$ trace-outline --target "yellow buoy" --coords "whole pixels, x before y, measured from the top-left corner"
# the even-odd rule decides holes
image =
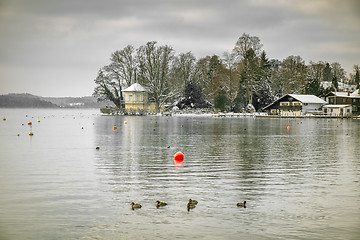
[[[127,121],[124,121],[124,124],[127,124]]]
[[[34,135],[33,132],[29,132],[29,136],[33,136]]]
[[[6,121],[6,118],[3,118],[3,121]]]
[[[40,120],[37,120],[37,122],[40,122]]]

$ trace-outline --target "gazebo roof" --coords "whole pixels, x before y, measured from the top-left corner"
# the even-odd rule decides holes
[[[147,90],[147,89],[143,87],[143,86],[138,83],[135,83],[133,84],[129,87],[121,91],[124,92],[146,92]]]

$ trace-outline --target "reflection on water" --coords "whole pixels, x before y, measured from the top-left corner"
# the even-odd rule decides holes
[[[360,160],[360,120],[296,119],[257,119],[253,118],[217,119],[201,117],[167,117],[101,116],[90,110],[79,113],[73,110],[44,110],[26,115],[19,110],[1,110],[7,114],[7,121],[0,124],[0,194],[0,239],[52,239],[56,238],[75,239],[170,239],[174,238],[231,239],[358,239],[360,219]],[[25,136],[26,130],[21,124],[35,114],[45,119],[33,126],[34,137]],[[174,167],[174,153],[182,151],[185,156],[182,167]],[[197,207],[188,213],[187,204],[189,198],[199,200]],[[156,200],[167,202],[167,206],[158,209],[155,205]],[[142,208],[131,211],[132,201],[141,203]],[[235,203],[247,200],[247,208],[238,208]],[[20,131],[20,137],[15,136]]]

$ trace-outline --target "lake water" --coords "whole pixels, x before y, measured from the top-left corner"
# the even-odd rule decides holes
[[[209,117],[101,116],[98,109],[86,110],[72,110],[0,109],[0,240],[25,239],[283,239],[360,239],[360,120],[314,119],[278,119],[234,118],[218,119]],[[173,159],[177,150],[185,154],[184,163],[180,166],[175,165]],[[188,213],[186,206],[189,198],[199,200],[198,205]],[[168,205],[158,210],[155,206],[155,200],[166,201]],[[142,204],[142,208],[133,211],[130,205],[132,201]],[[246,208],[237,207],[236,203],[244,200],[248,202]],[[27,124],[30,120],[33,124],[31,130]],[[28,136],[30,129],[35,135]],[[118,130],[112,130],[115,124]]]

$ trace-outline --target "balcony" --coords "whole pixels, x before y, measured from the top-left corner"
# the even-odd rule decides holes
[[[288,107],[292,106],[296,107],[300,107],[302,106],[302,102],[296,101],[292,101],[294,102],[280,102],[280,106],[283,107]]]

